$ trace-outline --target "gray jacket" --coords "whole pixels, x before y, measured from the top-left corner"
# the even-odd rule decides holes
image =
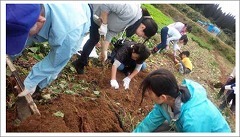
[[[108,31],[106,36],[106,40],[111,43],[111,39],[116,36],[117,36],[117,34],[123,31],[126,27],[131,25],[135,23],[136,21],[142,17],[142,12],[141,5],[139,4],[91,4],[93,12],[93,14],[95,14],[100,17],[101,11],[105,11],[109,13],[108,16]]]

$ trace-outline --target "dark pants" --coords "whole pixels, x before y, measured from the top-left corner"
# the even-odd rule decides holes
[[[87,65],[88,60],[89,56],[95,45],[99,42],[100,38],[99,30],[98,32],[99,27],[93,20],[93,16],[91,16],[91,20],[90,33],[90,37],[86,43],[85,44],[83,48],[83,51],[81,53],[81,57],[78,58],[77,63],[78,61],[78,66],[82,68]]]
[[[181,74],[187,74],[191,72],[192,71],[188,68],[186,68],[186,67],[182,61],[180,60],[179,64],[180,62],[179,71]]]
[[[228,90],[226,94],[223,98],[223,100],[219,107],[222,111],[230,102],[232,99],[232,105],[231,103],[230,109],[233,111],[235,111],[235,94],[233,90]]]
[[[235,83],[235,78],[234,78],[230,80],[228,80],[225,84],[225,85],[222,86],[218,94],[218,98],[220,98],[224,92],[225,88],[226,85],[231,85]]]
[[[161,42],[158,46],[157,44],[157,49],[161,51],[161,50],[165,49],[167,45],[166,46],[167,42],[166,44],[167,40],[168,30],[168,27],[165,27],[161,29]]]
[[[171,130],[171,127],[167,121],[163,121],[165,122],[161,124],[158,128],[153,131],[154,132],[173,132],[175,131]]]

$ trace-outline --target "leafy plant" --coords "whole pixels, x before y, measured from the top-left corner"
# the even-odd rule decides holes
[[[194,42],[195,40],[196,44],[197,42],[199,46],[206,49],[211,50],[213,49],[212,45],[209,44],[203,41],[201,41],[203,40],[193,35],[191,36],[193,37],[191,37]]]

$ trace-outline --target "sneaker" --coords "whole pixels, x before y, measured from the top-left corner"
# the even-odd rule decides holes
[[[154,47],[151,51],[152,54],[154,54],[158,52],[160,50],[156,47]]]
[[[72,61],[72,64],[79,75],[80,74],[84,74],[84,67],[81,67],[81,66],[77,64],[77,60],[76,59],[73,63]]]

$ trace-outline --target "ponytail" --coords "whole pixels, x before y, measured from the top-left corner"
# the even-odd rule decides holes
[[[191,95],[187,87],[181,86],[179,87],[179,91],[181,94],[181,101],[184,103],[188,101],[190,99]]]

